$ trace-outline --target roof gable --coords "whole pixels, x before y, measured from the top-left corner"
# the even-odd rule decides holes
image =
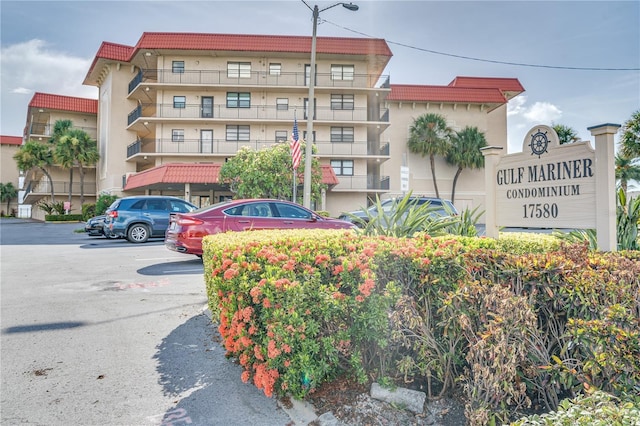
[[[98,101],[94,99],[67,96],[51,94],[36,92],[29,103],[29,108],[44,108],[58,110],[84,113],[97,114],[98,108]]]
[[[22,143],[22,137],[18,136],[14,136],[0,135],[0,145],[21,145]]]
[[[188,33],[165,33],[145,32],[135,46],[135,50],[146,49],[206,50],[272,52],[310,53],[312,37],[306,36],[285,36],[263,35],[230,34]],[[316,49],[317,53],[356,55],[378,55],[391,57],[392,53],[384,39],[355,38],[317,37]]]
[[[495,103],[502,104],[508,101],[498,88],[474,88],[443,86],[413,85],[399,85],[391,84],[391,92],[387,97],[387,101],[440,102],[465,103]]]

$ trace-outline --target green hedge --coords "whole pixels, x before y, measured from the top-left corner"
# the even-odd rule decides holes
[[[244,370],[241,379],[252,382],[267,394],[304,396],[322,383],[346,372],[361,380],[411,380],[425,383],[430,397],[463,391],[467,400],[466,414],[471,424],[506,423],[536,405],[547,411],[557,410],[561,399],[598,388],[619,397],[637,392],[640,382],[640,252],[592,253],[583,245],[566,245],[553,237],[534,234],[502,235],[500,239],[457,237],[431,237],[421,234],[411,239],[387,237],[364,237],[350,231],[299,230],[295,231],[256,231],[213,235],[203,239],[205,274],[210,308],[217,320],[227,355],[238,360]]]
[[[45,221],[48,222],[79,222],[83,220],[83,216],[80,214],[70,214],[66,215],[45,215]]]

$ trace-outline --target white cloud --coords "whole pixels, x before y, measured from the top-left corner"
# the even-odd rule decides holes
[[[520,95],[508,101],[507,108],[507,116],[520,115],[524,109],[524,105],[527,101],[527,96],[523,95]]]
[[[559,108],[552,104],[547,102],[537,102],[527,110],[523,115],[526,119],[532,122],[537,123],[551,123],[558,120],[562,117],[562,112]]]
[[[13,93],[28,94],[38,91],[64,95],[77,96],[96,97],[96,88],[81,85],[83,80],[90,66],[92,58],[81,58],[72,56],[65,52],[50,49],[45,41],[37,39],[33,39],[25,42],[3,47],[0,53],[2,64],[2,84],[3,90],[7,90]]]
[[[29,94],[33,93],[33,91],[29,89],[21,87],[17,87],[17,88],[11,90],[11,93],[20,94]]]

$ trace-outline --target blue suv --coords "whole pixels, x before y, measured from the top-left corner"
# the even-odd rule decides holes
[[[104,227],[104,232],[107,237],[124,237],[132,243],[143,243],[152,237],[164,237],[169,224],[170,213],[186,213],[196,210],[196,206],[180,198],[167,196],[131,196],[116,200],[107,210]]]

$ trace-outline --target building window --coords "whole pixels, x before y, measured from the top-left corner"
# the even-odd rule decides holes
[[[227,74],[228,78],[251,78],[251,62],[228,62],[227,67]]]
[[[277,98],[276,101],[276,109],[279,110],[288,110],[289,106],[289,99],[287,98]]]
[[[172,61],[172,72],[175,73],[184,73],[185,69],[185,62],[183,61]]]
[[[354,65],[331,65],[331,76],[332,80],[354,80],[355,69]]]
[[[184,142],[184,129],[172,129],[172,142]]]
[[[174,96],[173,99],[173,107],[176,108],[186,108],[186,97],[184,96]]]
[[[250,141],[250,126],[246,125],[226,125],[226,141]]]
[[[227,108],[250,108],[251,104],[251,94],[248,92],[227,92]]]
[[[354,127],[331,127],[330,134],[331,142],[354,142]]]
[[[315,143],[316,141],[316,132],[315,129],[312,133],[313,138],[312,142]],[[303,132],[303,140],[307,141],[307,132],[305,129]]]
[[[339,176],[353,176],[354,172],[354,165],[353,160],[331,160],[330,164],[335,174]]]
[[[331,94],[331,110],[354,110],[354,94]]]
[[[280,76],[281,74],[281,64],[279,63],[270,63],[269,66],[269,75],[276,76]]]
[[[276,130],[275,133],[275,139],[276,143],[280,143],[285,142],[288,140],[288,134],[287,130]]]

